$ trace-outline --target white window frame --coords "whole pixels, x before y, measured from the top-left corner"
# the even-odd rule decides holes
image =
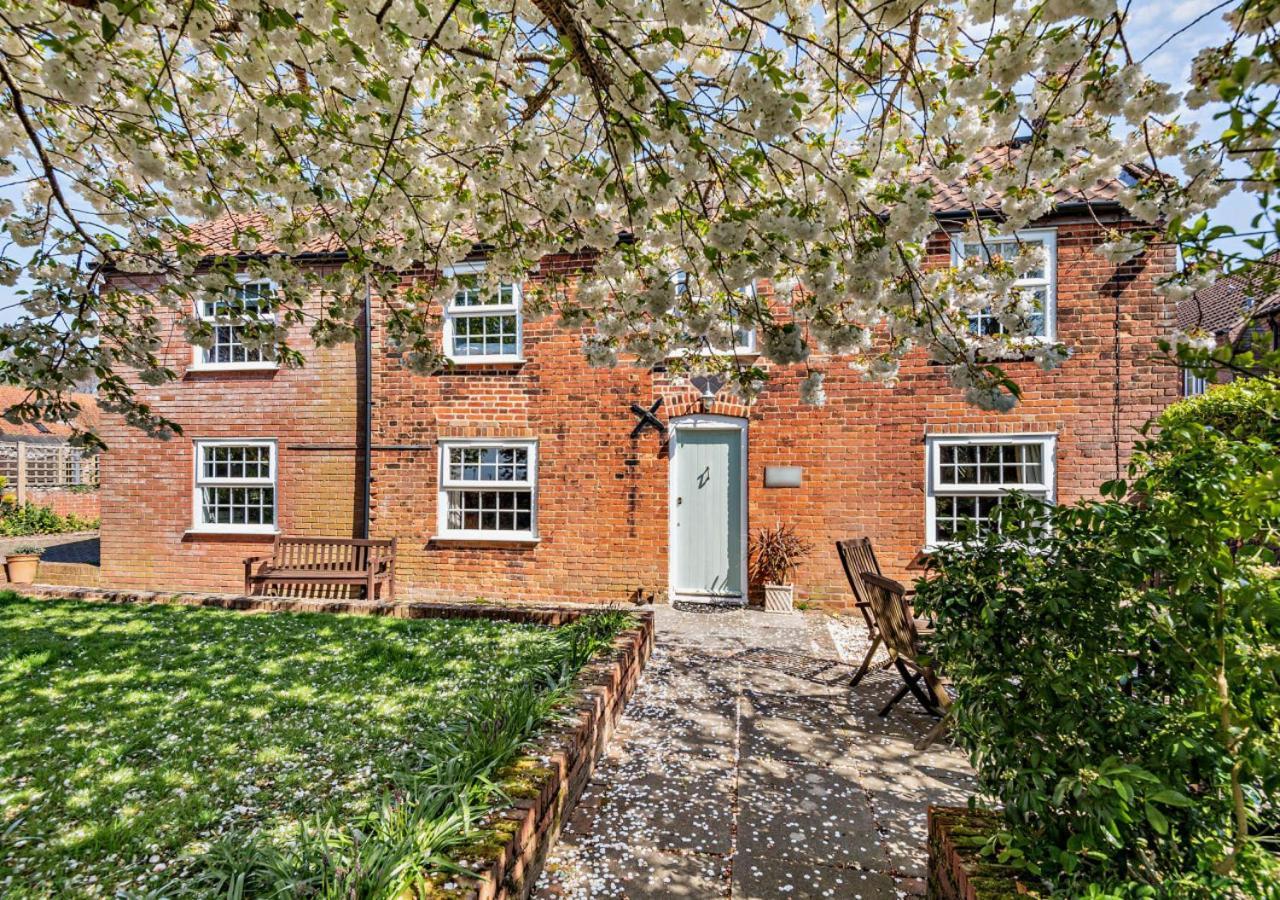
[[[203,533],[249,534],[276,534],[279,529],[279,485],[278,444],[275,438],[246,438],[242,439],[198,439],[193,442],[194,454],[192,500],[192,531]],[[272,524],[221,523],[207,523],[202,520],[204,487],[270,487],[272,491]],[[265,447],[269,449],[270,478],[207,478],[203,476],[202,466],[205,449],[217,447]]]
[[[677,349],[668,354],[669,358],[689,355],[718,356],[754,356],[759,354],[757,328],[742,329],[749,334],[749,341],[745,344],[736,344],[731,348],[722,348],[704,346],[697,350]],[[686,272],[680,270],[673,273],[669,278],[676,287],[676,297],[689,290]],[[744,295],[753,300],[758,296],[756,282],[753,280],[741,290]]]
[[[1046,291],[1045,307],[1043,311],[1044,331],[1043,335],[1030,335],[1030,339],[1052,343],[1056,338],[1057,286],[1057,249],[1055,228],[1035,228],[982,236],[985,242],[1042,242],[1044,249],[1044,276],[1038,279],[1020,278],[1015,281],[1015,287],[1029,289],[1044,287]],[[951,246],[953,267],[959,267],[969,257],[965,256],[965,239],[963,233],[952,233]]]
[[[955,542],[937,540],[937,501],[940,496],[1003,496],[1014,490],[1038,493],[1043,492],[1046,502],[1054,503],[1056,494],[1056,433],[1027,433],[1023,434],[988,434],[926,435],[925,472],[926,493],[925,516],[925,551]],[[941,478],[941,446],[981,446],[985,445],[1041,445],[1042,483],[1009,486],[985,485],[943,485]]]
[[[190,369],[194,371],[266,371],[279,369],[279,362],[272,360],[263,360],[240,362],[211,362],[206,358],[207,348],[194,344],[192,362]],[[277,285],[274,281],[264,278],[256,278],[246,275],[237,275],[238,288],[250,285],[266,285],[272,295],[276,292]],[[196,298],[196,317],[215,326],[229,324],[219,321],[219,316],[206,314],[203,308],[203,300]],[[274,312],[261,317],[262,321],[276,322],[276,316]]]
[[[438,465],[438,511],[436,539],[506,543],[534,543],[539,540],[538,523],[538,441],[533,439],[469,438],[440,440],[439,444]],[[449,491],[480,490],[527,490],[530,496],[530,527],[526,530],[513,530],[457,529],[449,527]],[[478,448],[523,449],[527,454],[527,481],[453,480],[449,473],[449,451],[457,448]]]
[[[1190,368],[1183,368],[1183,396],[1188,398],[1203,395],[1207,390],[1209,382],[1207,378],[1196,375]]]
[[[510,303],[455,307],[452,294],[444,303],[443,329],[443,347],[445,356],[456,365],[468,365],[502,363],[525,363],[524,354],[522,302],[522,285],[518,282],[511,282],[512,299]],[[455,324],[461,318],[514,315],[516,324],[516,347],[513,354],[454,355]],[[441,274],[444,279],[451,281],[459,276],[482,275],[486,269],[486,263],[480,262],[461,263],[444,269]]]

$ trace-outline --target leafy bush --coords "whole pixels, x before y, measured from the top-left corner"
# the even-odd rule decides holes
[[[29,502],[23,505],[5,504],[0,508],[0,535],[11,537],[41,534],[57,534],[93,530],[99,527],[98,520],[84,518],[71,514],[64,516],[47,507],[35,505]]]
[[[991,847],[1050,891],[1072,896],[1276,896],[1280,859],[1267,850],[1280,796],[1280,590],[1275,567],[1280,523],[1280,390],[1259,380],[1225,387],[1170,408],[1136,449],[1127,482],[1107,483],[1102,500],[1048,509],[1030,497],[1015,498],[1002,508],[1001,534],[986,534],[937,552],[932,578],[918,584],[917,605],[937,619],[936,656],[956,685],[955,732],[974,760],[983,789],[1003,806],[1006,826]]]

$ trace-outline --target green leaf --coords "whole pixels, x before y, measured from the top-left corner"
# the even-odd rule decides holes
[[[1159,809],[1150,803],[1145,803],[1144,808],[1147,820],[1158,834],[1164,835],[1168,833],[1169,827],[1168,819],[1159,810]]]

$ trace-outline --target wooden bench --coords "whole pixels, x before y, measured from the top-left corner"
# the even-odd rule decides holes
[[[245,595],[282,595],[328,599],[353,599],[362,586],[365,600],[394,600],[396,540],[289,537],[276,536],[271,554],[251,557],[245,560]]]

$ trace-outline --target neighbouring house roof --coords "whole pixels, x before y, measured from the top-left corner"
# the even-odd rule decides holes
[[[0,439],[40,442],[58,442],[67,440],[73,432],[72,424],[62,421],[53,421],[16,424],[0,417]],[[75,423],[82,430],[96,430],[100,421],[100,413],[96,397],[86,393],[75,393],[70,396],[80,404],[82,411]],[[0,410],[6,411],[10,408],[27,400],[31,393],[26,388],[12,385],[0,385]]]
[[[243,254],[236,242],[236,235],[248,231],[259,231],[265,239],[271,237],[266,215],[258,212],[228,214],[190,226],[189,241],[206,248],[209,256],[235,256]],[[1057,207],[1085,205],[1115,205],[1124,189],[1151,173],[1140,165],[1126,165],[1112,177],[1101,179],[1093,186],[1083,191],[1059,190],[1054,197]],[[923,181],[932,184],[935,193],[932,204],[933,213],[942,218],[971,215],[973,210],[962,179],[947,184],[935,176],[924,176]],[[1017,140],[986,148],[975,155],[968,168],[971,173],[986,168],[998,169],[1013,164],[1032,147],[1027,140]],[[340,243],[333,235],[319,235],[301,243],[294,252],[303,255],[337,255],[343,251]],[[997,213],[1000,205],[999,195],[992,193],[977,207],[980,213]],[[273,240],[261,240],[254,255],[269,255],[282,252],[280,245]]]
[[[1275,286],[1280,273],[1280,251],[1265,258],[1245,272],[1224,276],[1213,284],[1179,303],[1177,311],[1178,326],[1183,332],[1198,328],[1213,334],[1229,335],[1233,340],[1246,323],[1280,313],[1280,290]]]

